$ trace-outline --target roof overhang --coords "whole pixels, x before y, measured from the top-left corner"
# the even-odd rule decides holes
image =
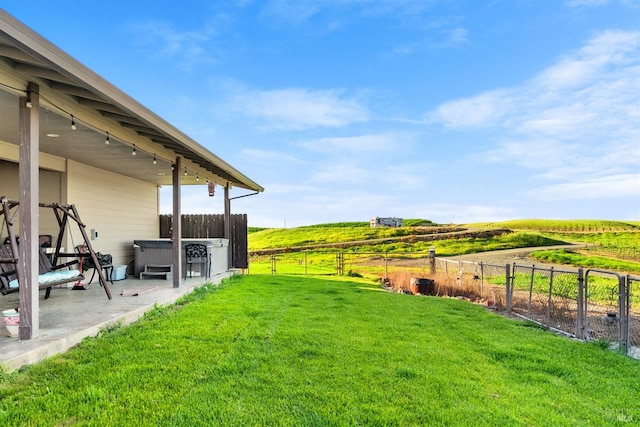
[[[38,84],[40,97],[40,151],[45,154],[82,163],[160,185],[172,185],[171,167],[178,156],[186,172],[180,184],[202,184],[207,180],[220,184],[262,192],[263,188],[204,147],[167,122],[0,8],[0,112],[2,119],[0,123],[0,142],[18,145],[18,96],[25,96],[29,82]],[[72,119],[77,127],[74,131],[71,127]],[[108,134],[110,143],[105,144]]]

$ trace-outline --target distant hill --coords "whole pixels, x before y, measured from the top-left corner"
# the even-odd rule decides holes
[[[404,227],[392,228],[382,227],[372,228],[368,222],[341,222],[311,225],[285,229],[281,228],[250,228],[249,233],[249,251],[257,251],[266,249],[289,248],[369,241],[373,244],[382,239],[394,239],[405,242],[430,240],[423,236],[438,233],[464,232],[481,234],[490,230],[502,230],[533,234],[547,233],[573,236],[571,238],[559,236],[560,240],[599,242],[605,240],[605,244],[614,239],[614,244],[634,245],[640,235],[640,223],[603,220],[570,220],[524,219],[506,221],[443,226],[426,219],[404,219]],[[464,238],[453,235],[449,238]]]
[[[471,228],[506,228],[514,230],[521,230],[551,232],[576,233],[624,232],[631,232],[640,231],[640,223],[636,222],[627,222],[607,220],[559,220],[537,219],[523,219],[519,220],[512,220],[500,222],[468,224],[466,225]]]
[[[369,222],[342,222],[321,224],[289,228],[255,228],[249,232],[249,250],[292,247],[354,241],[361,241],[397,237],[435,233],[438,225],[429,220],[421,219],[407,219],[403,221],[406,226],[397,228],[380,227],[372,228]]]

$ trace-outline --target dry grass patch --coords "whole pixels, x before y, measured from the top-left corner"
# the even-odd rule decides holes
[[[427,273],[418,277],[435,281],[434,296],[463,298],[476,303],[483,304],[498,309],[502,309],[506,306],[505,293],[504,287],[493,285],[482,281],[472,275],[463,275],[458,277],[440,272],[434,274]],[[400,270],[389,272],[387,279],[381,278],[381,282],[388,288],[394,291],[416,294],[416,290],[411,288],[411,279],[417,277],[414,271]]]

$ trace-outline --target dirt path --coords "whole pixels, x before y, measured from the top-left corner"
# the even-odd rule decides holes
[[[529,253],[542,250],[571,249],[578,249],[584,247],[584,244],[569,244],[567,245],[545,246],[540,247],[522,248],[482,252],[471,254],[448,257],[448,259],[470,261],[474,262],[498,265],[503,265],[516,263],[520,265],[524,265],[528,266],[533,265],[549,268],[553,266],[555,269],[574,270],[576,268],[560,264],[545,263],[539,260],[529,257]]]

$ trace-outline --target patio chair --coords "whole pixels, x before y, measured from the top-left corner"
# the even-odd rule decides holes
[[[83,272],[93,268],[93,272],[89,281],[88,284],[91,284],[97,271],[97,268],[90,254],[87,250],[86,245],[76,245],[75,250],[78,258],[81,259],[80,265]],[[96,256],[101,268],[106,271],[107,278],[113,285],[113,271],[112,254],[103,254],[97,251]]]
[[[189,277],[192,277],[193,269],[193,264],[200,265],[200,275],[203,276],[203,265],[204,267],[204,277],[208,278],[210,269],[210,260],[211,254],[208,253],[206,245],[202,244],[187,244],[185,247],[185,255],[186,265],[189,272]],[[187,272],[185,268],[184,278],[187,278]]]
[[[51,248],[53,240],[52,235],[39,235],[39,246],[42,248]],[[10,242],[5,242],[8,243]]]

